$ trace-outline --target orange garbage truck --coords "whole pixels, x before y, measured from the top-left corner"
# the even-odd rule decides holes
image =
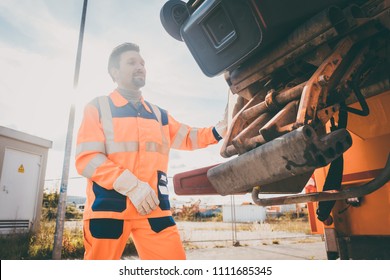
[[[183,41],[204,74],[210,78],[223,74],[229,89],[229,127],[220,152],[226,162],[174,175],[174,186],[177,194],[229,195],[251,193],[254,204],[264,206],[304,203],[310,204],[309,218],[313,233],[323,234],[328,259],[390,259],[390,20],[390,0],[326,0],[322,1],[296,0],[194,0],[187,1],[169,0],[162,6],[160,16],[163,27],[174,39]],[[305,192],[305,187],[311,177],[316,185]],[[275,194],[271,198],[263,194]]]

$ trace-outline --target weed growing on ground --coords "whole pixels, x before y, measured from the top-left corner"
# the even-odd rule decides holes
[[[17,233],[17,232],[6,235],[0,236],[0,259],[5,260],[39,260],[52,259],[55,229],[55,221],[42,219],[39,230],[35,233]],[[70,229],[65,227],[63,235],[63,239],[61,257],[63,259],[83,259],[84,254],[83,237],[82,229],[75,227]],[[126,245],[123,255],[132,255],[136,253],[135,246],[130,238]]]
[[[289,216],[280,216],[282,217],[274,218],[269,218],[264,222],[267,224],[271,227],[272,231],[277,231],[294,232],[299,232],[307,234],[311,233],[310,225],[307,219],[307,217],[299,218],[293,218]]]
[[[55,222],[44,220],[40,224],[40,229],[35,234],[31,233],[17,233],[17,232],[6,235],[0,237],[0,246],[2,249],[0,255],[0,259],[7,259],[18,260],[27,259],[36,260],[51,259],[53,250],[55,226]],[[81,259],[83,256],[84,250],[81,230],[76,232],[74,231],[64,230],[63,238],[62,255],[62,259]]]
[[[31,234],[19,233],[15,233],[10,235],[4,236],[0,236],[0,260],[18,260],[27,259],[29,254],[29,243],[31,238]]]

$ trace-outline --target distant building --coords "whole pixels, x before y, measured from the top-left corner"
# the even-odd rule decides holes
[[[79,211],[83,212],[84,210],[86,199],[86,197],[74,196],[69,196],[68,195],[66,204],[69,205],[74,205]]]
[[[264,222],[266,218],[266,208],[261,206],[251,204],[233,205],[223,205],[222,214],[223,212],[223,222],[233,222],[231,221],[240,222]]]

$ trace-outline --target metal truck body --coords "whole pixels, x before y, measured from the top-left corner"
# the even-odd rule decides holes
[[[226,195],[251,192],[254,203],[263,206],[308,202],[310,221],[313,233],[324,234],[328,259],[390,259],[390,35],[390,4],[388,0],[332,1],[294,1],[220,0],[188,1],[169,0],[161,10],[161,22],[169,34],[185,43],[204,74],[211,77],[223,74],[231,92],[231,122],[221,150],[221,156],[231,159],[227,162],[174,176],[174,186],[178,194],[211,194]],[[316,180],[315,189],[305,192],[305,187],[311,176]],[[284,195],[271,198],[261,198],[267,193]]]

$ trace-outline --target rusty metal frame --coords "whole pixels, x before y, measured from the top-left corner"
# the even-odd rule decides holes
[[[228,131],[227,135],[221,148],[221,155],[226,158],[237,154],[241,154],[250,150],[257,146],[265,143],[266,142],[263,137],[259,134],[259,130],[272,118],[274,113],[269,112],[269,104],[267,108],[267,101],[264,100],[260,93],[253,97],[249,102],[244,105],[234,117]],[[283,91],[274,95],[273,99],[281,108],[292,101],[299,100],[303,89],[306,83],[301,83],[301,84]]]
[[[350,198],[361,197],[365,196],[383,187],[386,183],[390,181],[390,153],[389,155],[386,164],[381,173],[375,178],[367,183],[360,186],[352,187],[344,189],[339,191],[335,190],[329,191],[316,192],[305,194],[300,194],[269,198],[259,198],[260,189],[259,187],[255,187],[252,192],[252,198],[255,204],[262,206],[278,205],[291,204],[311,202],[318,201],[327,201],[342,200]]]
[[[348,37],[339,43],[331,55],[326,59],[308,81],[288,89],[281,92],[277,92],[273,90],[269,91],[265,97],[261,91],[257,94],[234,116],[233,120],[221,149],[221,155],[226,158],[238,154],[243,154],[261,145],[295,129],[306,124],[310,124],[316,118],[317,110],[326,107],[326,99],[328,95],[328,90],[327,85],[329,81],[336,72],[346,55],[354,44],[353,40]],[[325,110],[320,112],[321,121],[326,122],[330,116],[329,112],[335,113],[339,107],[337,106],[332,106],[329,111]],[[291,102],[300,99],[299,104]],[[297,105],[297,110],[293,105]],[[297,117],[292,117],[294,113]]]
[[[341,40],[333,52],[321,65],[308,81],[303,89],[301,99],[298,110],[298,114],[296,120],[295,127],[299,127],[303,125],[308,124],[316,118],[317,109],[326,107],[326,101],[328,94],[328,84],[340,66],[343,60],[354,44],[354,42],[349,36]]]

